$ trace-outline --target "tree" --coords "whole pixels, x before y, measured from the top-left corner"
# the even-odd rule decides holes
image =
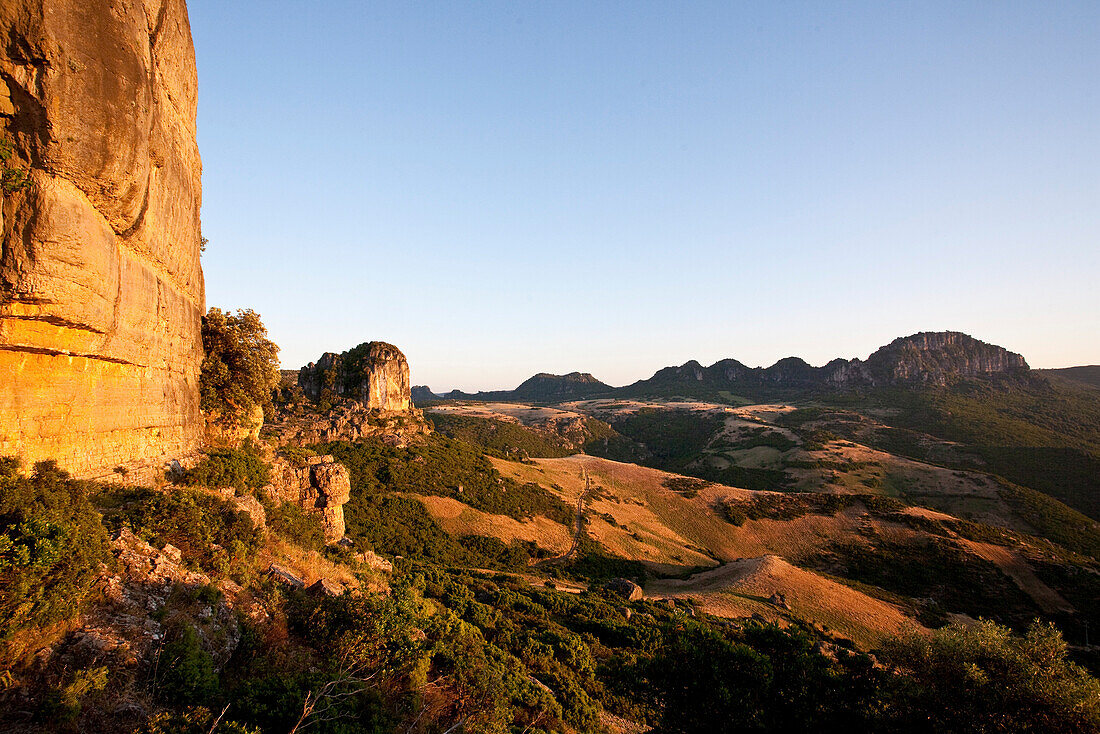
[[[208,412],[218,412],[228,417],[246,418],[258,405],[267,412],[271,409],[272,392],[280,378],[277,346],[267,338],[267,331],[258,314],[250,309],[238,310],[235,315],[212,307],[202,321],[202,337],[205,356],[203,361],[200,382],[201,408]]]
[[[908,676],[912,684],[908,694],[912,719],[921,723],[915,729],[942,732],[1094,732],[1100,729],[1100,682],[1067,658],[1067,647],[1059,631],[1051,624],[1033,623],[1023,636],[1014,635],[1008,628],[983,620],[972,626],[955,623],[925,636],[914,632],[886,644],[885,658]]]

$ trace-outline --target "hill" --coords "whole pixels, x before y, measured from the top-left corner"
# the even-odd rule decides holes
[[[1038,370],[1039,373],[1045,376],[1061,378],[1089,385],[1093,387],[1100,388],[1100,365],[1093,365],[1054,369],[1050,369]]]
[[[770,367],[751,368],[734,359],[725,359],[706,367],[693,360],[680,366],[661,369],[651,377],[615,391],[615,397],[681,396],[687,398],[710,399],[738,396],[754,399],[771,399],[782,396],[839,390],[848,391],[891,386],[925,387],[949,385],[966,378],[1000,376],[1025,379],[1031,372],[1024,358],[1001,347],[985,343],[960,332],[923,332],[897,339],[875,351],[866,361],[835,359],[822,367],[814,367],[798,357],[783,358]]]

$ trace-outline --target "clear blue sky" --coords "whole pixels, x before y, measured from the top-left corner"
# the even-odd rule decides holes
[[[396,343],[410,359],[413,381],[440,390],[509,388],[537,372],[589,371],[613,385],[633,382],[666,365],[733,357],[755,367],[793,354],[819,365],[836,356],[862,358],[894,337],[924,330],[958,329],[1024,354],[1035,367],[1100,364],[1100,2],[1081,2],[449,2],[190,0],[199,71],[199,142],[204,164],[203,230],[211,242],[203,258],[209,305],[259,311],[289,368],[375,338]]]

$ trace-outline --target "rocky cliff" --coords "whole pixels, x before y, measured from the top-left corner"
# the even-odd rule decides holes
[[[284,371],[284,381],[277,392],[276,415],[267,428],[278,443],[298,446],[337,440],[353,441],[373,437],[400,446],[419,435],[429,433],[430,427],[412,403],[408,361],[398,348],[385,342],[367,342],[341,354],[327,353],[295,373]],[[296,374],[296,385],[287,385],[289,374]]]
[[[279,457],[273,462],[272,483],[261,490],[274,500],[296,504],[305,511],[317,515],[320,519],[326,542],[332,544],[344,538],[345,528],[343,505],[350,500],[350,479],[348,470],[331,456],[312,456],[300,466]]]
[[[200,161],[195,139],[196,69],[185,0],[4,0],[0,5],[0,128],[8,156],[4,168],[26,174],[28,183],[4,189],[0,260],[0,454],[20,454],[27,462],[49,457],[81,476],[101,475],[120,465],[133,466],[191,452],[201,439],[198,380],[201,358],[200,321],[204,308],[204,284],[199,259]]]
[[[995,345],[991,345],[959,332],[924,332],[900,338],[877,350],[864,361],[836,359],[821,367],[815,367],[796,357],[784,358],[768,368],[751,368],[733,359],[724,359],[706,368],[694,361],[660,370],[649,379],[616,391],[616,395],[666,394],[678,391],[735,389],[766,391],[772,389],[814,390],[893,386],[943,386],[962,379],[995,376],[1024,376],[1031,371],[1022,356]]]
[[[316,362],[303,367],[298,373],[298,383],[306,396],[316,401],[325,402],[338,397],[354,400],[369,410],[394,413],[407,412],[412,406],[408,363],[402,352],[392,344],[375,341],[362,344],[342,354],[326,353]]]

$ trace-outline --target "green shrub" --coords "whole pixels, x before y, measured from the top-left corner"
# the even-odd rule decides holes
[[[916,720],[922,721],[930,732],[1086,732],[1100,730],[1100,682],[1068,660],[1066,644],[1054,625],[1033,623],[1022,637],[1013,635],[1009,629],[986,620],[974,625],[952,624],[927,636],[914,633],[886,643],[883,651],[887,660],[905,672],[913,686],[904,692]]]
[[[522,425],[492,419],[433,412],[431,418],[436,430],[443,435],[483,448],[487,453],[511,460],[521,453],[533,458],[550,458],[567,456],[577,452],[565,444],[565,440],[556,435],[540,432]]]
[[[20,474],[20,462],[11,458],[0,458],[0,638],[24,627],[41,625],[69,617],[77,613],[92,587],[100,563],[108,559],[106,532],[88,497],[90,484],[73,480],[52,461],[37,462],[30,478]]]
[[[233,487],[241,491],[263,487],[270,482],[270,467],[260,455],[256,446],[249,441],[242,448],[210,451],[195,467],[187,471],[183,478],[186,484],[216,488],[223,487]]]
[[[323,551],[325,544],[324,532],[319,518],[315,515],[302,510],[298,505],[288,502],[267,506],[267,523],[275,532],[294,543],[304,548]]]
[[[219,719],[210,709],[203,707],[192,707],[181,712],[167,711],[154,714],[141,730],[142,734],[210,734],[215,731],[219,734],[262,734],[261,730],[226,718]]]
[[[433,434],[425,442],[402,449],[394,448],[377,441],[365,441],[360,443],[334,442],[313,447],[318,453],[331,454],[349,469],[353,498],[387,491],[451,497],[482,511],[494,514],[503,514],[521,520],[537,514],[570,526],[574,517],[573,509],[554,494],[536,484],[520,484],[501,475],[481,451],[469,444]]]
[[[248,416],[257,405],[264,408],[266,414],[271,408],[272,393],[280,378],[277,346],[267,338],[267,332],[258,314],[249,309],[239,310],[234,314],[212,307],[202,321],[202,335],[204,354],[200,377],[200,396],[202,409],[240,418]]]
[[[189,623],[183,622],[175,630],[161,652],[157,666],[156,690],[159,697],[170,704],[181,705],[193,705],[208,702],[219,692],[220,684],[211,655],[203,649],[198,633]]]
[[[146,488],[116,488],[97,497],[104,509],[104,522],[112,531],[126,525],[136,534],[158,547],[170,543],[180,549],[187,558],[196,560],[206,569],[224,570],[225,562],[244,561],[260,544],[261,536],[248,514],[237,510],[225,500],[195,490],[175,489],[168,493]],[[222,551],[215,550],[214,545],[221,546]]]

